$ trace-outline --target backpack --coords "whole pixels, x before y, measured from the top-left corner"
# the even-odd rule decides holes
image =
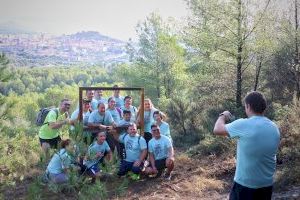
[[[44,123],[45,119],[50,111],[53,110],[56,112],[56,121],[58,118],[58,109],[56,109],[52,107],[48,108],[41,108],[38,113],[36,119],[36,124],[37,126],[41,126],[45,124],[46,124],[48,123]]]
[[[122,119],[122,110],[120,108],[116,107],[117,112],[119,113],[120,119]]]

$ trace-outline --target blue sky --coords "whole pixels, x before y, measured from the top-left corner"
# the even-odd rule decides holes
[[[186,2],[183,0],[0,0],[0,24],[7,24],[7,23],[33,31],[40,32],[44,32],[52,34],[60,34],[64,33],[68,34],[83,31],[93,30],[109,36],[124,40],[128,40],[130,38],[136,39],[135,27],[138,22],[144,20],[149,13],[156,11],[160,13],[163,18],[172,17],[179,20],[186,16],[188,12]]]

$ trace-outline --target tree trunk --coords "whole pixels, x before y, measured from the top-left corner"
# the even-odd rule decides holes
[[[241,31],[242,25],[242,4],[241,0],[238,0],[238,14],[237,21],[238,25],[237,30],[238,43],[237,48],[237,54],[236,61],[237,59],[236,72],[236,107],[238,108],[242,107],[242,66],[242,58],[243,46],[243,42],[242,29]]]
[[[256,91],[258,86],[259,78],[262,66],[262,59],[260,56],[258,66],[256,66],[256,73],[255,78],[254,91]]]
[[[298,30],[299,26],[298,17],[298,4],[297,0],[294,1],[295,5],[295,53],[294,57],[295,67],[295,73],[294,73],[296,77],[295,78],[296,82],[295,88],[296,92],[295,90],[297,100],[299,101],[300,97],[300,75],[299,56],[299,52]]]

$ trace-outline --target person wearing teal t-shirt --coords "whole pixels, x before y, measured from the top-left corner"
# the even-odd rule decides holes
[[[151,125],[151,129],[153,137],[149,142],[148,146],[149,156],[151,167],[148,167],[145,172],[147,174],[155,175],[160,174],[166,167],[168,171],[164,174],[166,180],[171,180],[171,172],[173,171],[174,167],[174,151],[171,140],[167,137],[163,135],[161,135],[159,126],[155,124]]]
[[[103,96],[103,90],[95,90],[95,94],[94,97],[96,101],[97,99],[98,104],[101,103],[107,104],[108,102],[106,98],[104,97]]]
[[[122,118],[122,111],[121,109],[116,107],[116,102],[114,97],[110,97],[108,100],[108,106],[107,111],[111,114],[113,119],[116,124],[120,123],[119,122]]]
[[[170,132],[170,128],[168,123],[164,121],[164,117],[165,119],[166,117],[163,113],[159,111],[155,111],[153,114],[155,120],[155,124],[157,124],[159,126],[160,130],[160,134],[165,136],[169,138],[171,141],[172,143],[172,140]]]
[[[214,131],[215,134],[237,139],[237,161],[234,182],[230,195],[230,200],[249,199],[271,199],[276,163],[276,156],[280,139],[280,133],[276,124],[263,115],[267,106],[265,98],[261,93],[255,91],[247,94],[244,100],[245,106],[245,111],[248,118],[244,119],[239,119],[227,124],[226,123],[233,117],[229,111],[222,112],[215,124]]]
[[[83,131],[83,139],[85,143],[90,144],[91,142],[91,137],[92,139],[91,132],[89,131],[88,124],[88,119],[92,111],[91,109],[90,100],[87,99],[83,99],[82,102],[82,113]],[[79,118],[79,108],[78,108],[72,113],[71,118],[71,119],[74,123],[70,127],[70,133],[73,134],[75,133],[75,123],[79,123],[78,122]]]
[[[106,141],[106,136],[105,132],[99,132],[96,137],[96,141],[89,146],[87,154],[83,162],[84,166],[81,170],[83,173],[86,172],[93,177],[93,181],[95,181],[95,178],[100,176],[100,171],[99,164],[103,162],[104,157],[106,157],[108,161],[111,161],[112,157],[112,152],[107,142]]]
[[[132,105],[132,97],[130,96],[125,96],[124,99],[124,106],[121,107],[121,108],[123,111],[126,110],[131,112],[131,122],[135,123],[137,119],[137,109],[136,107]]]
[[[92,110],[95,111],[93,110],[97,110],[98,102],[94,97],[94,91],[92,90],[87,90],[86,93],[86,98],[90,101]]]
[[[129,125],[128,130],[127,129],[128,134],[124,136],[122,134],[119,138],[119,141],[124,144],[125,148],[125,157],[122,161],[121,159],[120,167],[118,172],[118,176],[122,176],[126,175],[128,171],[132,171],[135,174],[139,174],[142,170],[143,166],[143,162],[147,154],[147,147],[145,139],[137,133],[137,129],[136,124],[133,123]]]
[[[155,123],[155,121],[153,117],[153,113],[157,110],[152,103],[152,101],[148,98],[144,100],[144,136],[147,144],[148,146],[148,142],[152,139],[151,129],[151,125]],[[140,121],[140,119],[137,120]]]
[[[116,124],[113,119],[110,113],[111,112],[106,111],[105,106],[103,103],[99,103],[98,108],[98,110],[93,111],[90,115],[88,121],[88,125],[91,130],[93,138],[99,131],[105,131],[107,135],[106,134],[106,139],[112,151],[114,151],[115,147],[116,144],[115,144],[113,135],[110,133],[116,126]]]
[[[65,99],[61,100],[59,108],[56,108],[50,111],[49,112],[46,117],[44,121],[44,123],[39,130],[39,139],[42,150],[45,155],[45,159],[48,160],[49,156],[49,148],[57,148],[57,145],[61,139],[59,134],[59,130],[65,125],[74,123],[69,119],[69,115],[68,112],[70,108],[71,102],[69,99]]]
[[[55,183],[64,183],[68,181],[68,169],[72,166],[73,160],[70,154],[72,154],[74,150],[73,145],[71,145],[71,141],[72,140],[69,139],[61,141],[61,149],[53,155],[53,156],[48,164],[46,172],[51,181]]]
[[[124,97],[120,95],[120,90],[118,89],[118,85],[115,85],[112,87],[116,89],[113,91],[113,96],[111,97],[114,97],[116,102],[116,107],[119,108],[123,107],[124,105]]]

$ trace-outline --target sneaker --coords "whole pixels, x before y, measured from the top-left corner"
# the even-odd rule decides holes
[[[168,173],[165,173],[164,178],[165,180],[170,181],[171,181],[172,176],[171,173],[167,174]]]

